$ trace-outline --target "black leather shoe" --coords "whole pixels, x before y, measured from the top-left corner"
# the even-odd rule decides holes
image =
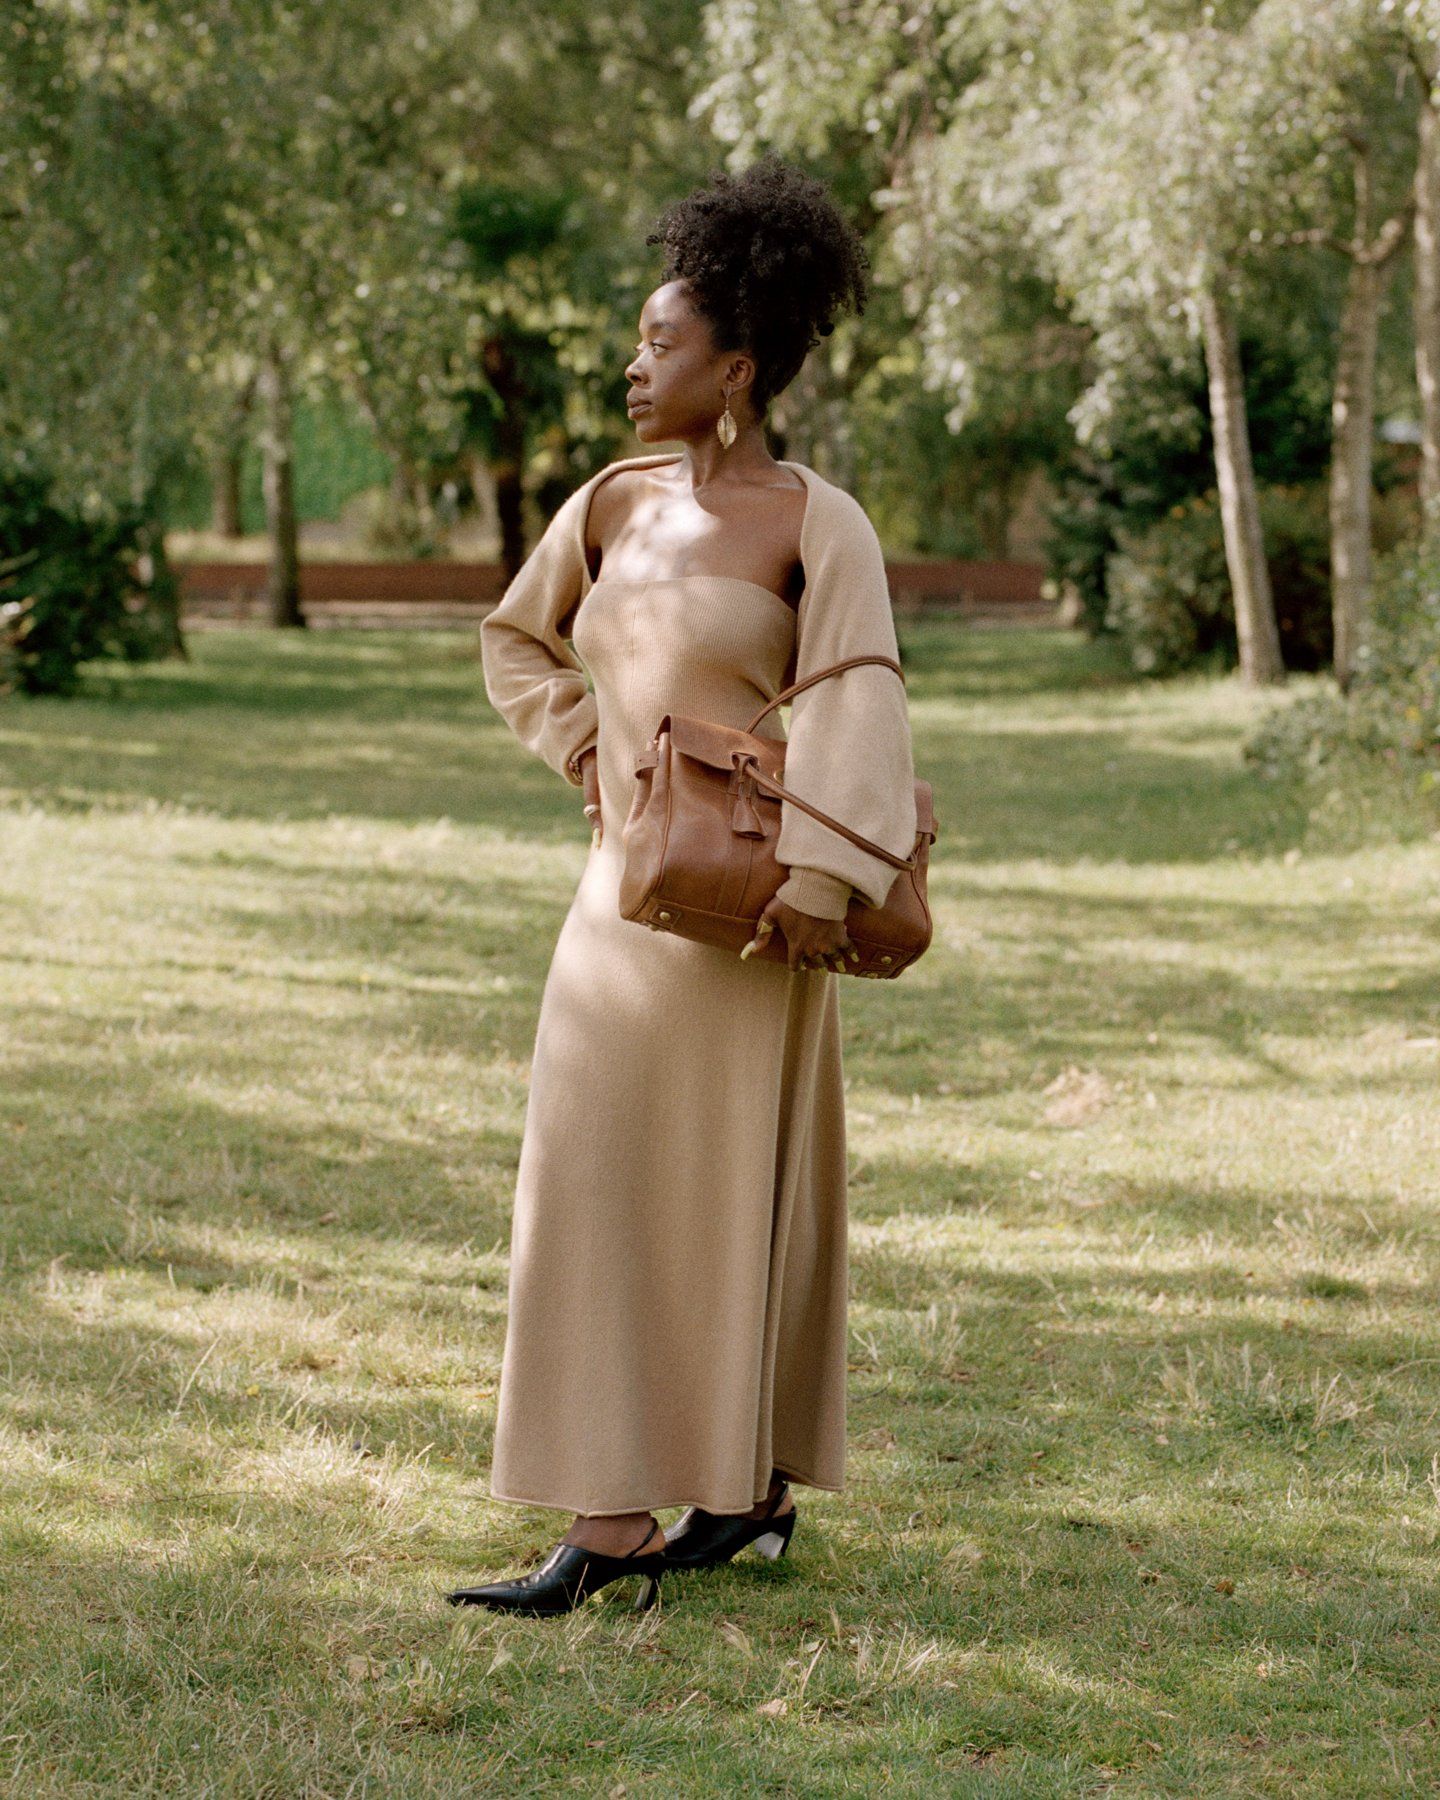
[[[656,1525],[636,1549],[619,1558],[562,1541],[539,1568],[525,1576],[452,1592],[446,1596],[451,1605],[479,1605],[495,1610],[539,1616],[556,1616],[573,1610],[587,1598],[615,1580],[637,1575],[641,1578],[632,1610],[645,1611],[658,1599],[660,1578],[668,1563],[664,1548],[642,1554],[655,1535]]]
[[[740,1550],[751,1544],[764,1556],[774,1561],[784,1555],[795,1527],[796,1513],[793,1509],[779,1518],[773,1515],[789,1491],[784,1480],[763,1516],[757,1519],[748,1515],[714,1515],[692,1506],[665,1533],[665,1561],[668,1569],[693,1570],[713,1567],[730,1561]]]

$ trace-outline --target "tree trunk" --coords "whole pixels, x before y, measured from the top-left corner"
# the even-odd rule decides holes
[[[157,635],[166,656],[188,661],[190,657],[181,624],[182,600],[179,582],[167,553],[163,521],[153,513],[148,515],[139,533],[140,569],[146,592],[146,609],[157,624]]]
[[[1354,150],[1355,217],[1352,238],[1334,245],[1350,259],[1340,319],[1332,411],[1332,442],[1329,481],[1330,552],[1335,675],[1342,692],[1349,689],[1354,676],[1360,634],[1370,598],[1372,486],[1375,378],[1380,309],[1389,266],[1410,229],[1410,204],[1393,214],[1372,238],[1372,156],[1368,142],[1357,134],[1351,139]]]
[[[238,446],[226,444],[213,457],[211,472],[211,530],[214,535],[224,538],[239,538],[242,534],[241,503],[242,454]]]
[[[1414,311],[1415,361],[1422,420],[1420,495],[1426,523],[1432,523],[1432,514],[1440,514],[1440,113],[1433,94],[1431,79],[1423,73],[1420,81],[1419,134],[1415,180],[1415,278]]]
[[[300,604],[298,534],[294,495],[292,406],[288,372],[278,345],[269,345],[262,363],[259,378],[262,413],[261,437],[265,510],[271,548],[266,596],[272,626],[302,628],[308,624]]]
[[[999,560],[1009,559],[1011,552],[1011,535],[1016,503],[1016,491],[1021,471],[1000,451],[985,472],[975,500],[975,517],[982,548],[986,556]]]
[[[474,525],[480,531],[490,536],[498,547],[499,537],[499,524],[495,477],[488,460],[476,451],[467,458],[467,470],[474,501]]]
[[[166,550],[162,498],[175,472],[176,447],[157,442],[152,426],[156,395],[148,388],[142,393],[133,421],[134,434],[128,481],[130,498],[140,521],[136,536],[136,569],[143,592],[143,613],[163,656],[190,660],[181,624],[182,603],[179,584]]]
[[[1344,692],[1353,678],[1360,623],[1369,598],[1371,574],[1371,504],[1375,366],[1382,273],[1372,261],[1351,259],[1342,308],[1335,383],[1332,401],[1332,447],[1329,484],[1329,510],[1335,678]]]
[[[500,558],[504,579],[507,583],[512,580],[523,562],[525,554],[523,488],[520,466],[509,459],[492,465],[496,510],[499,527]]]
[[[1233,312],[1215,284],[1206,286],[1200,298],[1216,469],[1228,570],[1233,590],[1242,679],[1253,686],[1283,682],[1285,677],[1268,568],[1265,557],[1251,452],[1237,333]]]
[[[219,537],[236,538],[242,535],[241,483],[245,429],[254,398],[255,382],[253,375],[237,392],[222,442],[213,458],[211,468],[211,531]]]
[[[501,336],[489,338],[483,351],[484,370],[501,408],[495,427],[495,446],[490,462],[500,534],[500,559],[506,583],[513,579],[525,559],[523,484],[526,449],[526,389],[522,373],[508,345]]]

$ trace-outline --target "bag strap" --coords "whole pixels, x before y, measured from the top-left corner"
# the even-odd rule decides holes
[[[919,857],[919,845],[908,859],[901,858],[835,819],[767,775],[756,765],[751,768],[751,778],[763,790],[790,802],[852,843],[899,870],[914,871]],[[775,696],[744,728],[752,735],[757,725],[773,710],[803,689],[853,666],[874,663],[891,668],[905,682],[904,668],[894,659],[880,655],[858,655],[835,663],[794,683]]]
[[[757,763],[747,754],[745,761],[749,764],[749,778],[764,791],[791,802],[812,817],[839,833],[855,845],[882,860],[898,870],[912,871],[917,867],[919,859],[919,837],[929,835],[922,824],[917,832],[917,846],[908,859],[901,858],[835,819],[764,773]]]
[[[764,772],[751,754],[741,759],[747,767],[750,780],[764,791],[793,804],[855,845],[899,870],[912,871],[919,865],[919,839],[934,837],[933,821],[928,818],[919,822],[916,847],[909,858],[901,858],[832,817]],[[855,665],[877,663],[893,669],[904,684],[904,670],[896,660],[882,655],[859,655],[838,662],[812,674],[782,690],[744,728],[747,734],[753,735],[755,726],[770,712],[803,689]],[[637,768],[654,765],[656,753],[653,748],[637,763]]]
[[[835,663],[796,682],[779,693],[756,714],[744,729],[753,734],[757,725],[773,710],[788,700],[791,696],[828,677],[858,664],[877,663],[893,669],[905,684],[904,668],[894,659],[881,655],[858,655]]]

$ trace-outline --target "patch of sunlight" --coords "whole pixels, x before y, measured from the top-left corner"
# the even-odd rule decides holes
[[[76,1466],[76,1459],[69,1449],[57,1443],[48,1443],[33,1430],[19,1430],[0,1419],[0,1467],[4,1470],[6,1479],[12,1482],[26,1475],[38,1476],[48,1480],[71,1472]]]
[[[1057,1650],[1043,1651],[1031,1645],[1004,1649],[997,1660],[1013,1675],[1023,1675],[1031,1687],[1053,1697],[1080,1696],[1100,1699],[1106,1707],[1118,1712],[1136,1706],[1136,1697],[1133,1682],[1083,1672],[1061,1661],[1061,1652]],[[1153,1704],[1147,1698],[1140,1703],[1144,1712],[1154,1711]]]
[[[405,1504],[426,1502],[432,1477],[426,1459],[428,1448],[405,1454],[389,1444],[376,1450],[360,1449],[340,1439],[317,1422],[290,1432],[278,1447],[240,1449],[226,1458],[227,1470],[239,1480],[263,1492],[267,1500],[316,1494],[330,1490],[359,1488],[368,1497],[367,1517],[391,1518]]]
[[[466,1243],[449,1246],[390,1236],[382,1241],[364,1240],[364,1263],[354,1263],[355,1240],[329,1226],[314,1229],[303,1225],[283,1233],[237,1222],[233,1227],[169,1217],[152,1228],[158,1236],[135,1246],[149,1261],[183,1267],[185,1265],[215,1263],[227,1269],[225,1286],[211,1290],[212,1294],[233,1293],[232,1283],[264,1283],[267,1278],[292,1278],[297,1272],[318,1286],[317,1267],[326,1271],[325,1282],[344,1279],[347,1294],[404,1296],[412,1304],[416,1291],[440,1283],[470,1283],[485,1275],[492,1278],[508,1264],[498,1247],[482,1251]],[[83,1286],[93,1278],[61,1268],[49,1277],[57,1282],[63,1296],[70,1281]],[[101,1278],[102,1286],[96,1289],[96,1304],[105,1303],[103,1280],[123,1276],[130,1281],[140,1272],[127,1266]],[[170,1272],[149,1277],[173,1294],[172,1281],[184,1288],[183,1280]]]
[[[141,758],[160,757],[164,747],[158,742],[73,734],[67,735],[46,731],[42,738],[35,734],[0,730],[0,744],[8,743],[31,749],[42,740],[46,749],[64,749],[97,752],[101,757],[126,756]]]

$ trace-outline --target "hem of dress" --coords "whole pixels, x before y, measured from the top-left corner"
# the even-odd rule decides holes
[[[568,1502],[502,1493],[490,1486],[489,1497],[493,1500],[509,1504],[545,1508],[573,1513],[577,1516],[588,1518],[616,1517],[639,1512],[654,1512],[675,1507],[697,1506],[702,1510],[717,1514],[737,1514],[745,1512],[765,1498],[763,1494],[747,1503],[721,1504],[699,1500],[692,1497],[635,1503],[631,1505],[596,1509],[583,1509]],[[776,1463],[771,1465],[789,1481],[828,1492],[843,1492],[843,1484],[824,1482]]]

